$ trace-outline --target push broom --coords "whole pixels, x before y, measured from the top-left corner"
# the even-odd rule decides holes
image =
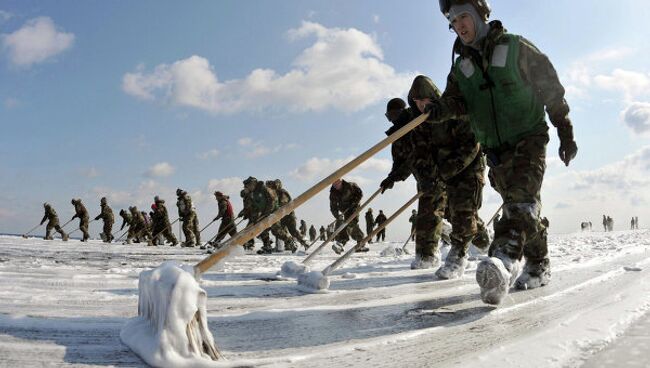
[[[428,113],[421,115],[312,187],[302,194],[253,226],[243,230],[232,238],[227,245],[195,265],[179,265],[173,262],[166,262],[155,269],[142,272],[139,277],[138,316],[129,320],[122,329],[120,335],[122,342],[150,365],[160,367],[198,366],[205,365],[208,361],[222,358],[207,324],[206,308],[207,294],[198,284],[201,275],[242,245],[289,214],[308,200],[381,150],[400,138],[428,119]]]

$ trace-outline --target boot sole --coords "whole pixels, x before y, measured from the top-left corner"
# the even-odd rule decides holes
[[[507,276],[509,273],[503,264],[499,259],[492,257],[483,261],[478,265],[476,273],[476,279],[478,284],[481,289],[481,299],[488,304],[500,304],[504,297],[507,296],[509,289],[509,279]]]

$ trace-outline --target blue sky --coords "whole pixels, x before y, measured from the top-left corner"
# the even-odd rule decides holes
[[[84,1],[42,2],[20,0],[0,2],[0,173],[0,232],[21,233],[41,220],[43,201],[52,203],[64,222],[72,216],[71,198],[81,198],[94,216],[99,212],[99,198],[106,194],[115,211],[133,204],[146,209],[158,193],[174,207],[177,186],[191,192],[205,224],[217,209],[211,193],[217,189],[230,193],[237,211],[242,206],[238,195],[242,177],[280,178],[295,196],[380,139],[388,126],[383,115],[386,101],[395,96],[404,96],[414,75],[427,74],[443,89],[450,62],[453,38],[434,1],[389,2],[385,1],[200,1],[192,2],[146,1]],[[649,218],[650,112],[649,30],[641,26],[650,16],[650,3],[640,0],[551,2],[494,0],[492,19],[501,19],[510,32],[526,36],[551,58],[567,90],[580,154],[568,169],[557,160],[557,139],[553,130],[548,152],[549,167],[543,192],[544,215],[551,219],[551,232],[573,232],[585,219],[598,223],[603,213],[611,214],[620,226],[627,226],[631,215],[639,216],[642,227]],[[387,149],[351,176],[370,194],[391,167]],[[393,212],[415,192],[410,180],[380,198],[373,207]],[[331,220],[324,193],[296,213],[319,226]],[[489,218],[500,202],[487,186],[482,216]],[[397,241],[407,237],[406,216],[388,231],[388,237]],[[93,236],[101,229],[92,224]]]

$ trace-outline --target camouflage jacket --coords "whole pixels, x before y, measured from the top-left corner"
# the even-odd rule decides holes
[[[312,225],[309,229],[309,234],[311,238],[315,238],[317,236],[317,232],[316,228]]]
[[[545,107],[551,122],[555,127],[571,125],[568,115],[570,109],[564,97],[566,91],[560,82],[556,71],[547,56],[538,49],[527,39],[521,37],[520,42],[518,62],[521,77],[532,86],[538,99]],[[442,112],[443,119],[468,119],[468,109],[453,70],[448,75],[446,88],[441,98]],[[483,44],[480,54],[482,66],[488,65],[499,38],[506,32],[500,21],[491,21],[490,30]],[[454,46],[454,51],[462,57],[470,57],[472,49],[463,45],[457,40]]]
[[[479,154],[480,148],[469,124],[465,121],[452,120],[434,124],[422,124],[394,143],[391,148],[393,159],[393,166],[389,176],[398,181],[404,180],[413,174],[420,187],[434,183],[439,176],[444,182],[450,179],[467,168],[476,160],[480,160]],[[402,111],[395,125],[385,133],[390,135],[420,114],[410,92],[408,100],[410,107]],[[417,78],[412,89],[428,90],[433,100],[439,97],[439,91],[429,78]]]
[[[329,201],[330,199],[330,209],[333,216],[337,218],[340,213],[346,214],[350,214],[356,210],[364,194],[357,184],[343,180],[341,190],[337,190],[332,186],[330,190]]]
[[[121,211],[120,214],[121,218],[122,216],[123,221],[121,225],[120,230],[121,230],[127,225],[131,226],[132,221],[132,217],[131,214],[125,211]]]
[[[75,206],[74,204],[75,210],[75,214],[72,218],[72,219],[77,218],[82,219],[86,219],[86,221],[89,217],[89,216],[88,212],[84,205],[80,202],[76,202]]]
[[[47,220],[58,223],[59,220],[56,212],[51,206],[46,208],[45,207],[45,212],[40,224],[42,224]]]
[[[113,224],[114,222],[114,215],[112,209],[107,205],[101,205],[101,213],[94,219],[97,220],[102,219],[105,223],[109,223]]]
[[[247,192],[246,197],[244,200],[244,213],[249,217],[256,218],[270,214],[278,208],[278,198],[276,192],[270,189],[260,180],[252,192]]]
[[[136,210],[137,211],[131,211],[131,221],[130,225],[135,227],[137,228],[146,227],[146,223],[142,213]]]
[[[192,201],[190,196],[188,194],[178,197],[177,204],[178,210],[178,214],[180,218],[185,218],[190,216],[192,212]]]
[[[155,208],[154,214],[152,218],[152,221],[166,225],[168,225],[170,222],[168,214],[168,211],[165,205],[165,201],[164,200],[160,200],[156,202],[155,201],[156,210]]]

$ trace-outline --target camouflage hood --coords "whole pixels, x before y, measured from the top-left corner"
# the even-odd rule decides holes
[[[408,98],[408,103],[411,108],[418,115],[420,114],[414,99],[421,99],[428,98],[435,99],[440,98],[441,94],[440,90],[438,89],[429,77],[420,75],[415,78],[409,91]]]

